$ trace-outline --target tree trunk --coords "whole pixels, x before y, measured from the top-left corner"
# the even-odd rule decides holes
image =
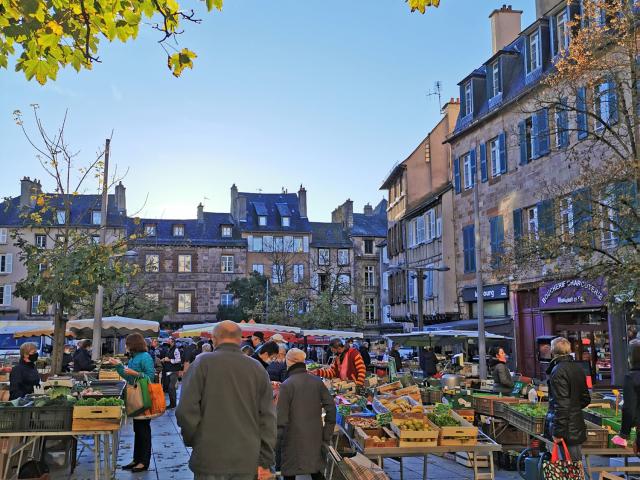
[[[60,306],[56,306],[54,316],[54,330],[53,347],[51,371],[54,374],[61,374],[63,353],[65,341],[66,327],[66,319],[64,318],[62,309]]]

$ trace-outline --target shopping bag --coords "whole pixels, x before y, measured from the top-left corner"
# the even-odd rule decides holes
[[[166,409],[166,404],[165,395],[160,383],[148,383],[148,391],[151,402],[151,406],[142,412],[142,414],[134,417],[136,419],[153,419],[165,413]]]
[[[560,460],[559,453],[560,443],[555,443],[552,451],[551,460],[544,460],[542,467],[544,480],[585,480],[583,467],[581,461],[572,461],[568,449],[564,440],[560,442],[562,444],[564,455],[564,460]]]
[[[146,377],[142,377],[136,380],[141,388],[141,392],[143,400],[143,404],[145,409],[149,409],[151,406],[151,398],[149,392],[149,386],[150,382]]]
[[[126,412],[128,416],[135,416],[145,411],[150,405],[150,401],[147,387],[148,383],[143,382],[139,380],[132,385],[127,384],[125,392],[125,400]],[[145,402],[145,396],[146,398],[146,405]]]

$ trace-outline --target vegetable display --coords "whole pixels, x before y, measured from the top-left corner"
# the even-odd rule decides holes
[[[545,404],[520,404],[516,405],[511,405],[510,408],[518,412],[530,417],[538,418],[542,418],[546,417],[548,406]]]
[[[85,398],[80,400],[75,404],[78,406],[123,406],[124,402],[122,399],[113,397],[106,397],[98,400],[94,398]]]

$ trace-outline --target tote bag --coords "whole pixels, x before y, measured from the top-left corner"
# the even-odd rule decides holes
[[[133,417],[143,412],[151,406],[151,403],[148,391],[148,379],[139,379],[132,385],[127,384],[125,393],[126,397],[125,402],[127,415]]]
[[[583,467],[581,461],[572,461],[566,444],[563,439],[561,442],[563,448],[564,460],[560,460],[559,453],[560,443],[555,443],[552,451],[551,460],[544,460],[542,467],[544,480],[585,480]]]
[[[143,411],[141,415],[137,415],[134,419],[150,419],[158,417],[165,413],[166,409],[166,404],[165,395],[160,383],[148,383],[148,392],[151,402],[151,406],[147,409]]]

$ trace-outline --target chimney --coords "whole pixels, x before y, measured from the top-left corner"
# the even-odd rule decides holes
[[[521,20],[522,10],[513,10],[511,5],[504,5],[499,9],[494,10],[488,17],[491,21],[492,41],[492,55],[502,49],[516,39],[521,30]],[[535,0],[538,3],[543,0]],[[557,2],[558,0],[549,0]]]
[[[237,220],[240,222],[246,222],[247,218],[247,201],[246,197],[240,195],[237,199]]]
[[[373,214],[373,208],[370,203],[367,203],[364,207],[364,215],[368,216],[372,216]]]
[[[198,223],[203,223],[204,221],[204,208],[202,203],[199,203],[197,207],[197,219]]]
[[[332,223],[341,223],[345,229],[350,230],[353,226],[353,200],[347,199],[344,203],[335,209],[332,213]]]
[[[28,177],[24,177],[21,181],[20,207],[28,207],[33,208],[35,205],[35,200],[31,197],[42,193],[41,184],[37,179],[32,180]]]
[[[121,214],[126,215],[126,189],[122,183],[123,182],[119,182],[115,189],[115,203],[117,211]]]
[[[299,211],[301,218],[307,218],[307,192],[305,188],[301,185],[299,190],[298,193],[299,207]]]
[[[237,209],[238,207],[237,203],[238,197],[238,191],[237,187],[234,182],[230,190],[230,214],[234,220],[234,221],[238,221],[238,213]]]
[[[558,0],[536,0],[536,19],[538,19],[545,16],[546,13],[558,4]]]

